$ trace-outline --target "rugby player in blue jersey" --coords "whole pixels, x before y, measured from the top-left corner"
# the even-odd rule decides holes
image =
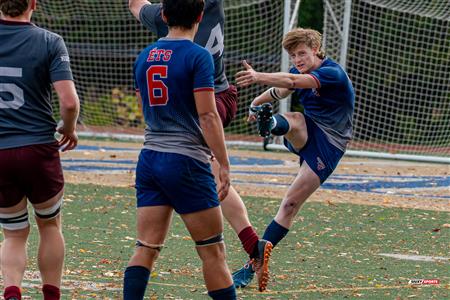
[[[64,240],[62,235],[60,211],[62,203],[64,181],[58,149],[71,150],[77,145],[78,138],[75,130],[79,109],[79,100],[76,92],[70,67],[68,52],[62,38],[58,35],[38,27],[30,22],[32,13],[36,8],[36,0],[0,0],[0,190],[0,223],[3,229],[4,240],[1,246],[1,270],[5,288],[4,295],[6,300],[21,299],[20,288],[27,262],[26,245],[30,229],[28,219],[27,200],[32,204],[40,238],[37,259],[43,285],[43,299],[48,300],[60,299],[60,288],[64,257]],[[51,92],[52,84],[59,96],[60,110],[62,121],[58,126],[53,118]],[[54,138],[56,129],[63,137],[58,141]]]
[[[124,274],[124,286],[123,295],[125,300],[143,299],[151,270],[163,246],[172,218],[174,209],[180,215],[190,233],[203,264],[203,274],[209,296],[214,299],[236,299],[236,293],[225,258],[225,247],[223,241],[223,225],[219,201],[224,199],[228,193],[230,184],[228,159],[221,120],[217,111],[214,95],[214,64],[210,53],[193,41],[203,14],[204,0],[163,0],[162,5],[162,17],[169,27],[168,35],[143,50],[136,59],[134,67],[134,75],[138,95],[141,99],[146,125],[144,148],[140,154],[136,171],[137,209],[137,239],[135,251]],[[211,150],[219,163],[220,184],[217,192],[210,164]]]
[[[205,5],[203,18],[199,25],[198,31],[194,38],[194,42],[204,47],[210,52],[213,57],[215,69],[214,78],[214,85],[216,106],[224,128],[228,126],[235,116],[237,108],[237,91],[234,85],[229,84],[226,76],[223,58],[224,50],[224,27],[225,17],[224,13],[223,0],[206,0]],[[272,245],[266,241],[260,239],[249,221],[246,208],[241,198],[234,188],[231,185],[228,195],[221,203],[222,212],[238,236],[245,250],[253,261],[253,266],[257,271],[259,291],[265,290],[268,278],[268,261],[271,253]],[[148,29],[154,33],[160,38],[166,36],[168,32],[168,26],[162,19],[160,3],[151,4],[146,0],[129,0],[129,8],[133,15]],[[216,161],[212,161],[212,167],[217,182],[218,179],[218,165]]]
[[[352,122],[354,107],[354,91],[351,82],[343,68],[331,59],[324,56],[321,50],[321,34],[314,30],[297,28],[286,34],[283,40],[283,47],[289,54],[294,67],[287,73],[263,73],[257,72],[248,64],[244,61],[245,70],[237,73],[236,78],[237,84],[244,87],[253,84],[273,86],[252,101],[250,108],[249,121],[257,121],[260,135],[266,137],[271,134],[277,136],[284,136],[284,143],[289,151],[300,156],[300,168],[296,177],[287,192],[274,219],[266,228],[263,239],[270,241],[275,246],[286,236],[299,209],[312,193],[318,189],[332,173],[345,152],[348,143],[352,135]],[[304,108],[304,113],[292,112],[272,116],[271,101],[282,99],[295,92]],[[252,268],[246,266],[232,275],[236,286],[243,287],[249,284],[253,277]]]

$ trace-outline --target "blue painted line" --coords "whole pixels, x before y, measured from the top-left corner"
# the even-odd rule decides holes
[[[268,165],[281,165],[285,162],[281,160],[267,159],[245,158],[240,157],[232,156],[229,158],[232,165],[256,165],[254,166],[261,165],[261,166]],[[112,163],[123,164],[135,164],[138,162],[131,160],[102,160],[76,159],[70,158],[68,159],[63,159],[62,162],[68,162],[89,163],[108,164]]]
[[[136,152],[141,150],[136,148],[114,147],[106,147],[85,145],[78,145],[75,151],[101,151],[103,148],[103,150],[112,151],[136,151]]]
[[[135,167],[125,168],[127,167],[118,167],[98,166],[78,165],[64,165],[63,168],[65,171],[84,172],[89,172],[110,171],[135,171]]]
[[[133,160],[98,160],[80,159],[76,159],[71,158],[67,159],[62,159],[61,161],[64,163],[86,163],[105,164],[136,164],[137,162]]]

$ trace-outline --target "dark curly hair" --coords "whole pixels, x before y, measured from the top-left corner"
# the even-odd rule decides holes
[[[162,3],[163,13],[167,19],[167,23],[169,27],[180,27],[188,29],[191,29],[195,23],[198,19],[204,8],[204,0],[163,0]]]
[[[29,5],[29,0],[0,0],[0,11],[5,15],[11,17],[16,17],[22,15],[27,9]]]

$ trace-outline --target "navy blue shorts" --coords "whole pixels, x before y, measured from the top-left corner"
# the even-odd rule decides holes
[[[308,116],[304,115],[308,134],[308,139],[304,147],[298,151],[290,144],[288,140],[284,139],[284,143],[290,152],[294,153],[300,156],[300,165],[304,160],[312,170],[317,174],[322,185],[335,169],[338,163],[344,154],[345,153],[333,145],[329,142],[325,134]]]
[[[176,212],[180,214],[185,214],[199,211],[219,206],[220,204],[216,190],[216,186],[210,165],[184,155],[174,153],[160,152],[147,149],[143,149],[140,153],[136,171],[136,185],[137,207],[156,206],[167,205],[173,207]]]

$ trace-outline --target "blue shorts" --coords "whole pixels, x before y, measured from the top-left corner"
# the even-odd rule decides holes
[[[156,206],[167,205],[173,207],[176,212],[180,214],[185,214],[199,211],[219,206],[220,204],[216,190],[216,184],[211,169],[210,165],[184,155],[174,153],[160,152],[147,149],[143,149],[140,153],[136,171],[136,183],[137,207]]]
[[[312,170],[317,174],[322,185],[335,169],[338,163],[344,154],[345,153],[330,143],[326,135],[308,116],[304,115],[308,134],[308,139],[303,149],[297,150],[290,144],[288,140],[284,139],[284,143],[290,152],[294,153],[300,156],[300,165],[304,160]]]

